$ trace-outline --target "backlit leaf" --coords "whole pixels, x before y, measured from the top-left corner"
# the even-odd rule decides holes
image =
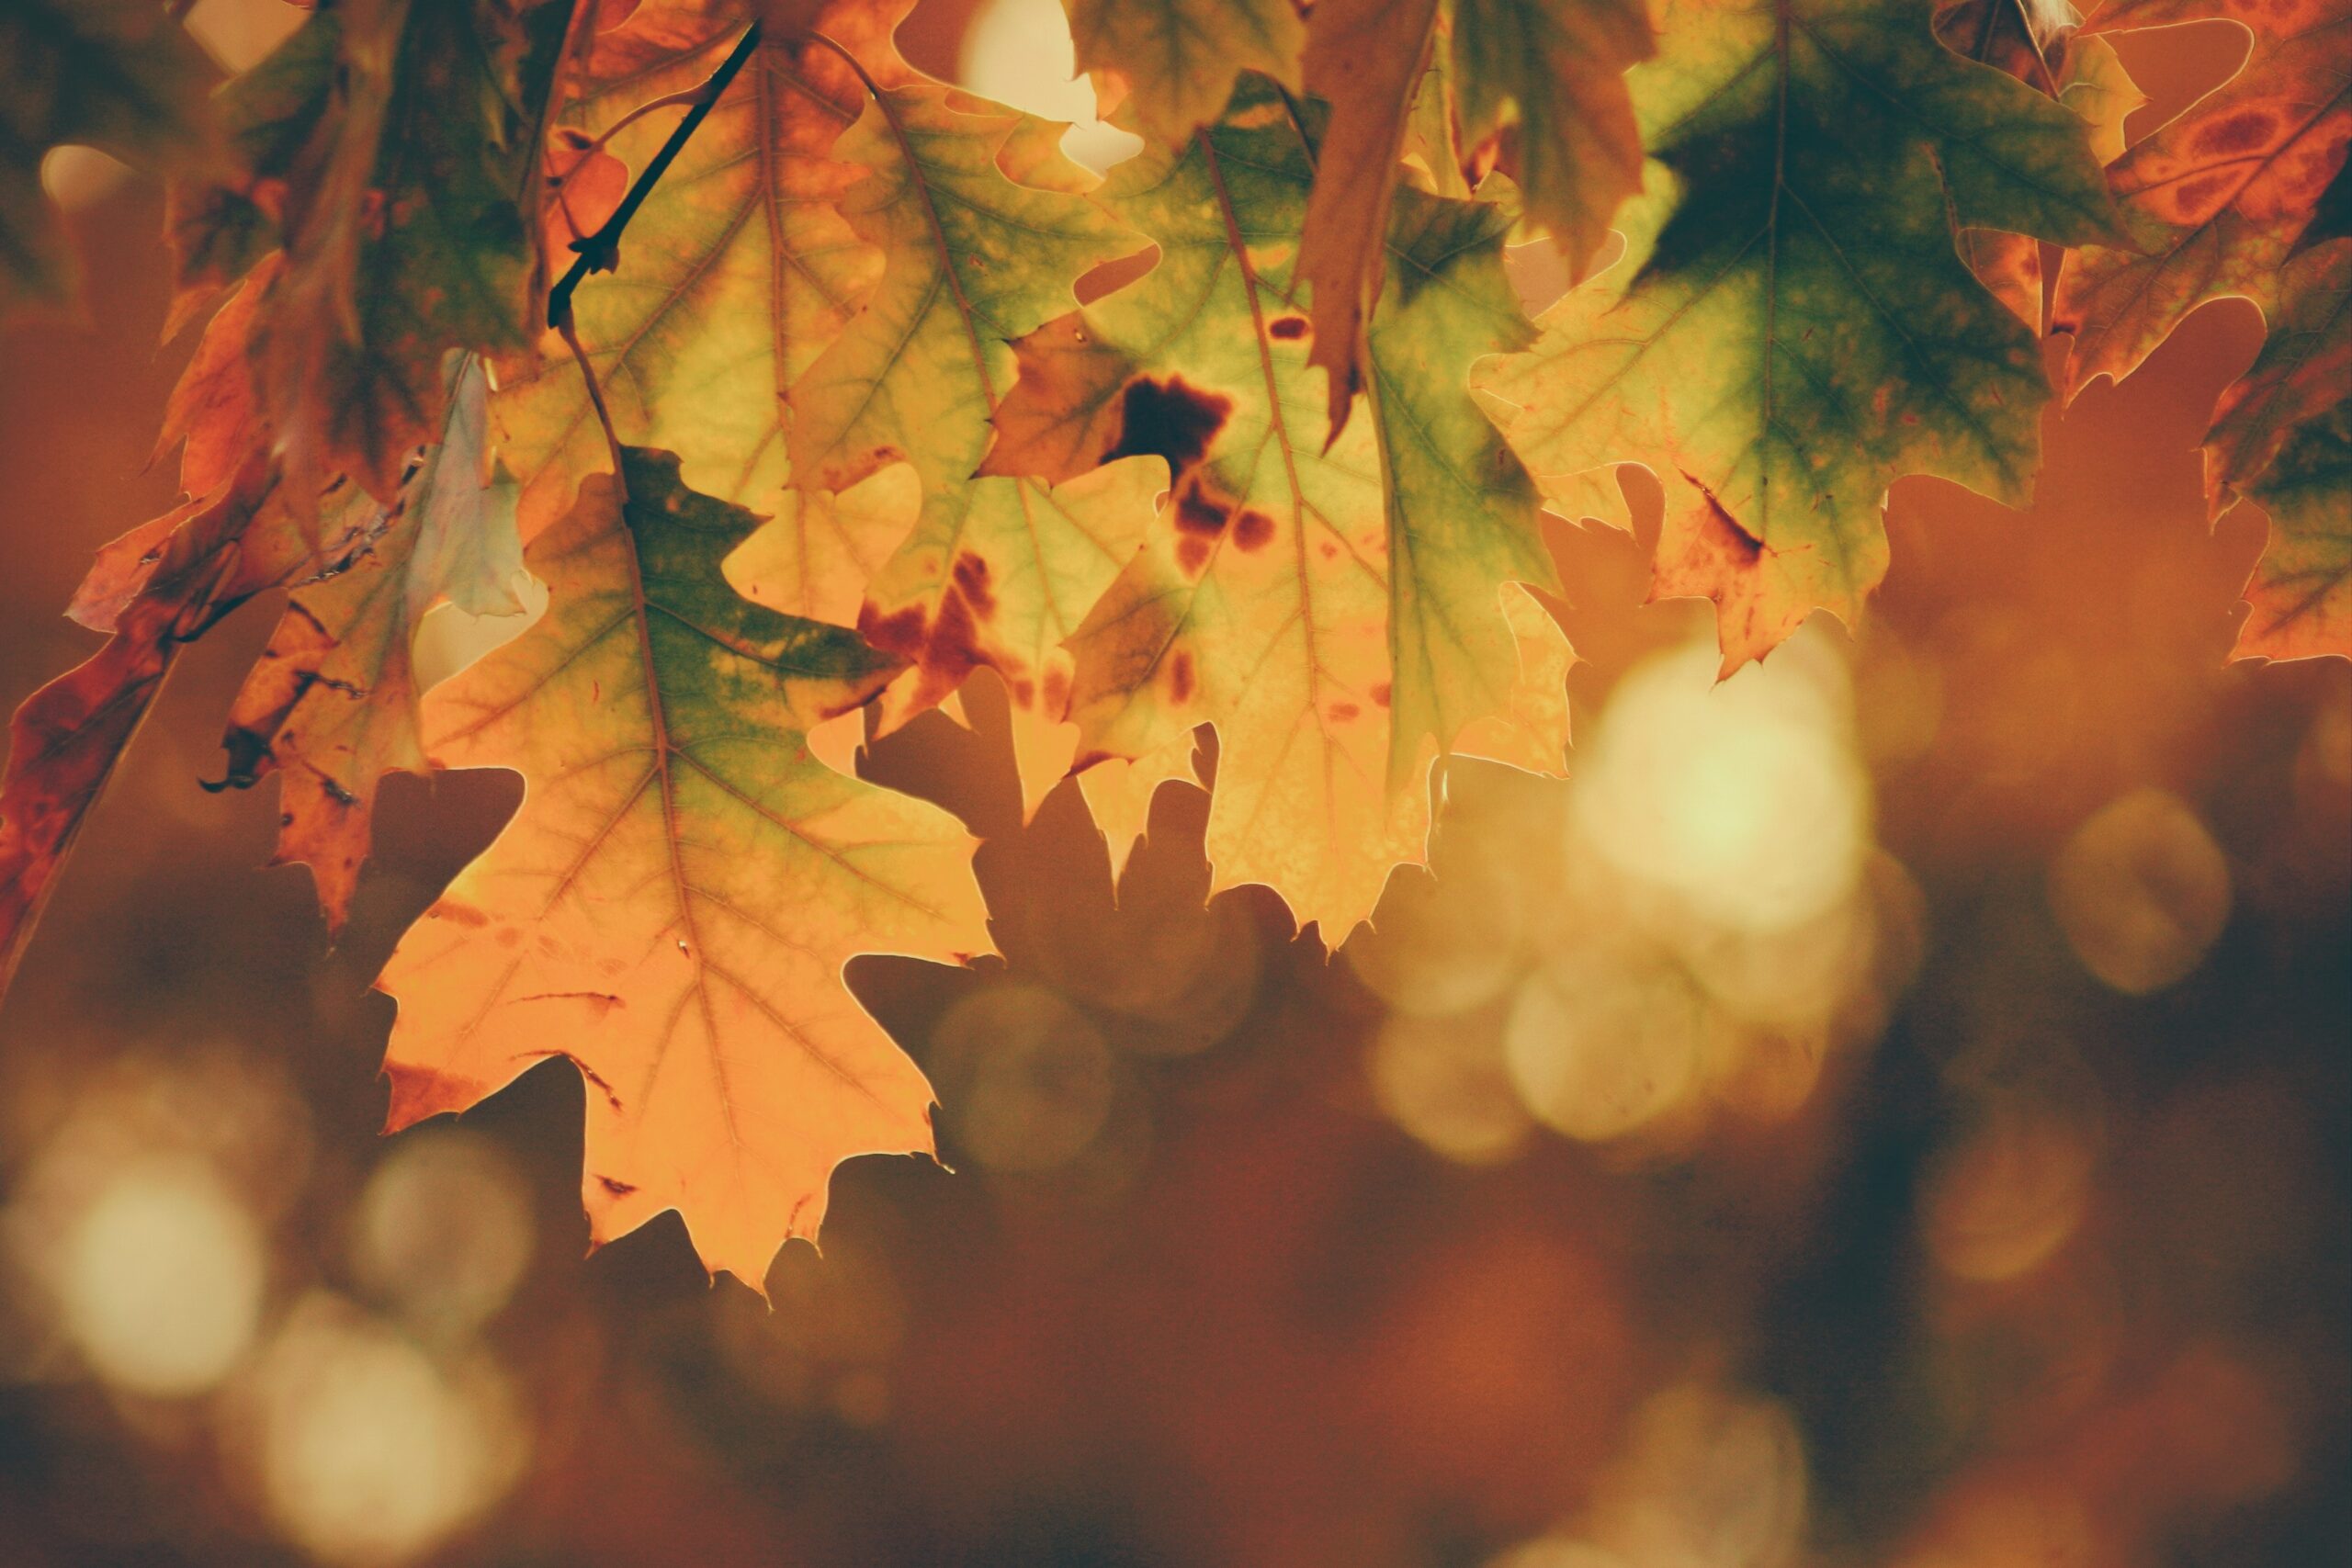
[[[2084,29],[2100,35],[2220,17],[2239,22],[2253,32],[2252,51],[2240,73],[2121,155],[2109,168],[2110,185],[2129,220],[2129,246],[2093,247],[2069,258],[2060,281],[2054,314],[2056,328],[2075,334],[2070,378],[2075,388],[2099,375],[2127,377],[2189,312],[2210,299],[2248,297],[2271,316],[2278,302],[2279,278],[2325,191],[2344,166],[2352,135],[2352,4],[2345,0],[2109,0]]]
[[[1417,92],[1450,95],[1450,102],[1422,109],[1449,120],[1459,156],[1484,168],[1499,164],[1518,182],[1528,220],[1551,233],[1578,268],[1600,247],[1617,206],[1641,186],[1641,148],[1623,73],[1654,51],[1643,0],[1325,0],[1315,8],[1304,67],[1307,88],[1332,106],[1302,243],[1298,276],[1311,292],[1316,340],[1313,363],[1326,370],[1331,425],[1340,424],[1358,383],[1360,333],[1384,279],[1382,247]]]
[[[282,777],[277,863],[310,865],[331,933],[340,932],[368,848],[377,784],[387,771],[425,772],[426,761],[417,729],[421,683],[415,662],[417,635],[427,613],[446,604],[474,615],[521,615],[526,608],[517,588],[525,575],[515,524],[515,485],[491,469],[481,368],[469,360],[456,384],[442,442],[427,451],[394,507],[383,511],[348,568],[293,593],[266,649],[235,700],[223,742],[230,758],[227,784],[243,788],[275,772]]]
[[[831,205],[853,177],[826,156],[864,100],[856,76],[829,50],[770,34],[649,195],[622,238],[618,270],[591,276],[572,298],[575,327],[622,440],[676,452],[687,484],[707,494],[773,514],[784,502],[786,391],[850,318],[879,272],[880,255],[854,236]],[[721,0],[647,0],[621,25],[598,34],[573,77],[573,95],[549,168],[551,179],[582,169],[549,194],[549,217],[592,231],[610,211],[591,185],[616,202],[623,171],[641,170],[676,126],[684,106],[662,102],[701,86],[743,32],[742,6]],[[582,477],[608,469],[611,462],[579,368],[552,332],[532,355],[502,361],[493,409],[509,462],[524,479],[523,526],[526,536],[562,515]],[[841,5],[822,23],[835,31],[884,25],[870,6]],[[577,144],[604,139],[601,161],[582,158]]]
[[[285,261],[256,301],[252,344],[260,406],[287,467],[289,496],[308,498],[345,472],[386,502],[396,497],[410,456],[441,423],[444,357],[448,349],[521,350],[532,341],[538,276],[534,242],[538,134],[571,7],[514,0],[356,0],[314,16],[267,59],[223,90],[222,113],[240,167],[232,179],[175,188],[172,221],[186,315],[276,249]]]
[[[1116,82],[1125,87],[1135,113],[1148,130],[1163,140],[1177,141],[1220,118],[1239,73],[1259,71],[1298,91],[1301,85],[1298,60],[1306,28],[1291,0],[1066,0],[1078,69],[1094,74],[1106,91]]]
[[[1090,790],[1122,854],[1159,781],[1189,775],[1193,728],[1215,724],[1220,756],[1206,838],[1217,886],[1263,882],[1335,943],[1369,911],[1393,865],[1421,859],[1428,830],[1430,764],[1440,752],[1489,746],[1525,764],[1556,769],[1565,741],[1565,639],[1515,581],[1550,582],[1532,485],[1467,392],[1466,367],[1476,355],[1526,340],[1500,267],[1501,212],[1404,191],[1391,232],[1388,286],[1371,333],[1366,412],[1327,451],[1305,317],[1285,304],[1314,167],[1306,133],[1273,85],[1246,77],[1223,123],[1179,148],[1152,150],[1114,172],[1103,198],[1160,245],[1158,265],[1141,279],[1022,342],[1022,378],[999,420],[1003,438],[989,464],[1061,478],[1102,462],[1149,455],[1166,461],[1171,493],[1142,546],[1070,643],[1078,669],[1069,705],[1088,758],[1134,763]]]
[[[2208,491],[2216,513],[2242,495],[2263,506],[2270,516],[2270,538],[2246,592],[2254,606],[2237,646],[2238,654],[2293,658],[2330,653],[2352,657],[2352,239],[2339,239],[2303,252],[2281,274],[2265,347],[2249,373],[2224,393],[2205,444]]]
[[[1627,209],[1627,259],[1545,313],[1543,343],[1498,368],[1491,389],[1518,408],[1512,441],[1538,476],[1573,476],[1621,458],[1650,462],[1670,482],[1660,568],[1688,562],[1674,587],[1717,599],[1726,669],[1767,651],[1817,606],[1851,620],[1885,570],[1882,497],[1900,474],[1934,473],[2012,503],[2022,499],[2038,457],[2038,413],[2049,393],[2033,335],[1975,281],[1954,250],[1953,223],[2073,243],[2113,233],[2113,216],[2080,118],[1996,70],[1962,60],[1937,42],[1921,8],[1892,0],[1678,0],[1665,10],[1661,57],[1629,74],[1652,157],[1645,196]]]
[[[707,1264],[757,1285],[785,1239],[816,1235],[833,1165],[854,1154],[931,1151],[930,1086],[842,986],[842,963],[865,951],[949,958],[988,950],[984,914],[968,863],[972,840],[940,809],[839,773],[808,755],[804,738],[812,726],[865,702],[897,668],[847,632],[777,615],[740,597],[720,579],[719,563],[758,524],[754,515],[684,488],[674,457],[628,448],[623,495],[611,478],[591,477],[571,513],[529,543],[526,563],[550,589],[550,611],[532,630],[427,695],[426,748],[437,765],[520,769],[527,790],[517,817],[404,938],[379,983],[400,1000],[387,1060],[394,1127],[473,1104],[548,1055],[564,1055],[589,1082],[583,1196],[600,1243],[675,1207]]]

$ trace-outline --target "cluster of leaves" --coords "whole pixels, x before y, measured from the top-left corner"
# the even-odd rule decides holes
[[[1219,886],[1263,883],[1334,942],[1368,917],[1392,868],[1424,858],[1435,768],[1460,754],[1557,773],[1566,750],[1566,642],[1539,595],[1556,587],[1542,511],[1625,522],[1615,467],[1645,464],[1667,489],[1654,592],[1716,601],[1726,669],[1764,654],[1815,608],[1853,620],[1886,568],[1883,498],[1896,477],[1933,473],[2011,502],[2031,484],[2044,405],[2096,375],[2126,376],[2203,300],[2251,296],[2272,324],[2260,361],[2221,401],[2207,448],[2214,511],[2250,498],[2272,521],[2243,653],[2352,653],[2350,5],[2346,0],[2110,0],[2086,22],[2038,0],[1068,0],[1078,56],[1145,148],[1100,181],[1058,152],[1059,128],[922,76],[892,46],[902,0],[338,0],[208,99],[201,60],[152,0],[28,0],[0,23],[0,304],[62,296],[68,283],[36,184],[46,147],[92,141],[168,175],[178,327],[207,321],[164,423],[187,500],[104,549],[70,612],[110,641],[18,713],[0,811],[0,954],[13,967],[56,870],[180,645],[264,589],[288,589],[278,626],[229,716],[229,784],[282,780],[280,859],[311,865],[331,930],[348,910],[384,773],[496,765],[528,780],[518,817],[410,931],[389,964],[394,1125],[469,1105],[553,1053],[591,1083],[583,1192],[600,1240],[677,1207],[707,1263],[756,1281],[784,1238],[815,1234],[839,1159],[930,1147],[930,1087],[842,987],[843,961],[870,951],[959,960],[989,947],[967,832],[944,812],[854,776],[855,739],[946,704],[982,665],[1003,681],[1028,803],[1072,772],[1120,857],[1162,781],[1191,777],[1200,726],[1219,746],[1206,842]],[[2108,36],[2201,17],[2234,18],[2254,37],[2245,70],[2152,136],[2125,144],[2134,94]],[[415,652],[428,614],[520,616],[534,577],[549,607],[517,637],[428,691]],[[1544,240],[1581,270],[1617,229],[1626,254],[1530,323],[1504,276],[1506,242]],[[2074,340],[2061,386],[2044,374],[2043,317]]]

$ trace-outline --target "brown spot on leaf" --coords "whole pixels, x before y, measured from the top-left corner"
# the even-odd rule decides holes
[[[2247,108],[2205,125],[2197,131],[2193,141],[2194,151],[2204,157],[2224,157],[2253,152],[2266,145],[2274,134],[2275,123],[2269,112],[2260,108]]]
[[[1189,701],[1195,688],[1193,657],[1189,649],[1179,649],[1170,662],[1170,690],[1171,701],[1180,705]]]
[[[606,1176],[599,1176],[597,1179],[601,1186],[614,1198],[627,1197],[639,1190],[637,1185]]]
[[[1195,479],[1187,482],[1177,494],[1175,513],[1176,526],[1185,533],[1212,537],[1221,534],[1230,515],[1231,508],[1211,495]]]
[[[1384,682],[1376,683],[1370,688],[1369,694],[1373,702],[1377,705],[1384,708],[1390,707],[1392,701],[1392,686],[1390,682]]]
[[[1186,534],[1178,542],[1177,554],[1180,567],[1188,577],[1197,578],[1205,567],[1211,552],[1211,547],[1207,539],[1197,535]]]
[[[1277,339],[1288,341],[1299,339],[1307,334],[1309,324],[1306,317],[1297,315],[1286,315],[1276,319],[1270,323],[1268,329],[1270,335]]]
[[[1237,547],[1245,552],[1256,552],[1271,541],[1274,533],[1274,523],[1270,515],[1255,509],[1245,509],[1239,513],[1235,525],[1234,540]]]
[[[1344,701],[1333,702],[1329,711],[1330,718],[1335,722],[1347,722],[1359,716],[1361,710],[1358,705]]]
[[[981,620],[992,619],[998,604],[991,589],[990,572],[987,560],[968,550],[958,554],[952,570],[953,581],[975,616]]]
[[[471,906],[445,899],[427,911],[432,918],[448,920],[458,925],[469,928],[478,928],[489,923],[489,917],[485,912]]]
[[[1117,440],[1103,455],[1104,463],[1128,456],[1157,455],[1168,461],[1172,475],[1181,477],[1199,463],[1232,413],[1231,399],[1190,385],[1179,375],[1163,381],[1143,377],[1128,384],[1123,395],[1121,432]]]

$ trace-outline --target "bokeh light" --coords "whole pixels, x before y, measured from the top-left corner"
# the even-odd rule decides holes
[[[1371,1050],[1371,1075],[1379,1108],[1405,1132],[1444,1157],[1467,1165],[1487,1165],[1509,1159],[1524,1146],[1533,1123],[1517,1094],[1501,1047],[1499,1020],[1494,1017],[1430,1019],[1399,1013],[1384,1021]]]
[[[989,987],[961,1000],[944,1015],[933,1032],[932,1070],[956,1145],[990,1170],[1035,1173],[1068,1164],[1091,1143],[1111,1111],[1113,1086],[1111,1057],[1102,1034],[1085,1016],[1057,993],[1040,987],[1015,984]]]
[[[1558,1133],[1583,1141],[1603,1141],[1634,1133],[1683,1102],[1699,1081],[1715,1026],[1703,994],[1661,948],[1634,944],[1579,946],[1554,957],[1532,971],[1516,994],[1505,1032],[1505,1056],[1512,1081],[1530,1111]]]
[[[504,1377],[483,1358],[445,1367],[410,1338],[345,1301],[321,1293],[299,1303],[237,1392],[258,1481],[273,1515],[287,1536],[321,1561],[368,1568],[409,1562],[440,1543],[509,1490],[527,1459],[527,1435]]]
[[[1852,890],[1870,844],[1870,781],[1853,755],[1850,681],[1823,624],[1816,620],[1766,660],[1719,682],[1712,639],[1694,642],[1634,666],[1614,692],[1589,745],[1577,747],[1577,826],[1588,843],[1631,884],[1664,894],[1704,919],[1732,929],[1781,930],[1826,913]]]
[[[95,1373],[124,1392],[157,1396],[187,1396],[212,1388],[233,1369],[254,1338],[263,1303],[266,1266],[262,1238],[252,1216],[204,1163],[191,1158],[150,1157],[123,1167],[103,1180],[69,1224],[52,1268],[62,1323]]]
[[[2111,801],[2085,821],[2051,863],[2048,886],[2050,904],[2078,959],[2098,978],[2125,994],[2144,995],[2174,985],[2199,964],[2226,923],[2232,904],[2232,878],[2227,862],[2199,816],[2177,796],[2157,789],[2138,789]]]
[[[362,1191],[352,1224],[352,1263],[356,1280],[373,1298],[388,1305],[412,1328],[440,1341],[477,1331],[506,1303],[528,1267],[536,1236],[528,1190],[511,1156],[484,1134],[432,1127],[396,1141]]]

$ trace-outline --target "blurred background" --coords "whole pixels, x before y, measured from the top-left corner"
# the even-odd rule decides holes
[[[1330,961],[1256,889],[1206,902],[1200,793],[1166,788],[1118,893],[1073,787],[1022,828],[999,702],[976,694],[972,733],[933,715],[870,755],[872,775],[941,800],[971,824],[1004,958],[968,971],[860,959],[852,981],[940,1089],[944,1162],[868,1158],[838,1174],[823,1257],[795,1246],[756,1295],[706,1278],[673,1216],[583,1258],[577,1075],[550,1064],[467,1117],[379,1139],[387,1002],[367,986],[400,931],[516,805],[511,774],[392,780],[350,934],[329,952],[303,872],[261,871],[275,825],[268,792],[209,795],[222,712],[272,619],[254,607],[196,647],[90,828],[0,1022],[0,1564],[1232,1565],[1236,1568],[2111,1568],[2351,1561],[2352,663],[2223,664],[2264,524],[2249,508],[2207,528],[2195,450],[2218,390],[2252,360],[2260,323],[2238,303],[2197,314],[2138,376],[2052,416],[2037,502],[2016,513],[1933,480],[1895,487],[1894,572],[1859,636],[1819,618],[1767,663],[1716,686],[1709,606],[1645,598],[1641,545],[1600,525],[1555,522],[1577,734],[1567,784],[1466,763],[1451,770],[1431,874],[1400,872],[1377,922]],[[95,644],[59,615],[95,546],[174,499],[147,447],[187,343],[155,347],[166,293],[158,192],[93,154],[59,153],[47,173],[83,243],[90,317],[0,336],[0,691],[10,706]],[[1046,114],[1086,119],[1056,0],[938,0],[901,37],[919,65]],[[2121,39],[2156,121],[2236,67],[2242,34],[2210,25]],[[201,0],[190,20],[228,64],[250,61],[294,18],[277,0]],[[1640,529],[1655,530],[1656,490],[1627,476]]]

